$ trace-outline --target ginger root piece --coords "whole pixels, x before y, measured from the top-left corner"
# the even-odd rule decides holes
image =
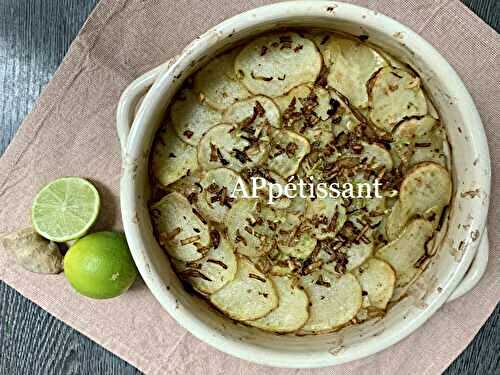
[[[42,237],[30,227],[8,234],[1,239],[1,243],[6,250],[11,252],[15,256],[17,263],[27,270],[35,273],[52,274],[56,274],[63,271],[63,257],[57,244]]]

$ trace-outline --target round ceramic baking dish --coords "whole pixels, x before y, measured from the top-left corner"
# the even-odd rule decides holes
[[[176,58],[139,78],[123,94],[117,111],[118,131],[123,151],[123,173],[121,183],[121,206],[124,228],[133,257],[146,284],[157,299],[173,318],[195,336],[216,348],[230,354],[250,361],[273,366],[303,368],[330,366],[362,358],[384,349],[409,335],[426,321],[446,302],[463,294],[475,285],[484,271],[488,252],[486,239],[482,242],[488,208],[490,187],[490,163],[486,139],[479,115],[469,94],[456,72],[436,50],[418,35],[394,20],[374,11],[348,4],[329,1],[298,1],[270,5],[245,12],[216,26],[195,40]],[[148,163],[150,148],[156,131],[171,99],[185,78],[217,54],[238,42],[268,30],[289,27],[317,27],[369,36],[369,40],[412,66],[420,75],[447,129],[452,151],[454,190],[447,230],[440,249],[424,272],[408,292],[408,296],[391,308],[383,319],[352,326],[331,334],[303,337],[272,334],[234,323],[210,307],[205,301],[186,292],[171,267],[168,258],[154,237],[148,209],[149,188]]]

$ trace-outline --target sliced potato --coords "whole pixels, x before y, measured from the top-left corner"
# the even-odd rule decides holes
[[[246,120],[255,117],[252,123],[256,125],[256,129],[260,125],[265,124],[266,120],[272,127],[279,128],[281,127],[280,111],[274,102],[267,97],[260,95],[245,100],[239,101],[230,106],[224,113],[223,118],[223,122],[236,125],[240,124]],[[259,108],[263,113],[261,114],[258,113]]]
[[[372,241],[368,244],[360,241],[358,244],[352,243],[347,249],[346,253],[348,260],[347,271],[351,271],[362,264],[372,255],[374,246]]]
[[[309,317],[308,308],[309,299],[304,291],[293,285],[292,280],[285,276],[270,276],[278,295],[279,306],[264,317],[259,319],[247,322],[250,325],[268,331],[283,333],[292,332],[302,327]]]
[[[390,152],[386,150],[383,146],[374,143],[360,142],[363,148],[360,154],[361,159],[366,161],[365,163],[369,165],[374,168],[380,167],[384,167],[387,172],[393,169],[393,161]]]
[[[375,255],[379,258],[390,264],[397,274],[396,287],[404,286],[410,282],[419,270],[419,262],[426,254],[426,243],[433,235],[434,230],[433,226],[429,221],[422,219],[415,219],[409,223],[398,238],[378,250]]]
[[[339,95],[335,90],[327,90],[320,86],[309,84],[304,84],[294,88],[285,95],[274,99],[283,114],[283,126],[291,127],[297,132],[304,135],[311,143],[320,141],[316,148],[322,148],[329,141],[332,133],[338,134],[342,131],[351,132],[360,122],[354,115],[347,103]],[[308,109],[304,109],[303,103],[307,103]]]
[[[393,135],[394,141],[391,150],[398,163],[402,163],[407,166],[411,166],[424,161],[433,161],[444,166],[446,165],[446,157],[443,150],[446,137],[438,121],[433,117],[428,115],[420,118],[412,118],[404,121],[398,126]]]
[[[248,195],[248,187],[245,181],[235,172],[227,168],[216,168],[206,172],[200,182],[203,191],[198,197],[196,204],[202,214],[207,219],[218,223],[222,223],[235,198]],[[233,198],[233,192],[235,193]]]
[[[194,78],[194,88],[197,93],[201,93],[204,102],[215,109],[222,111],[238,101],[246,99],[251,95],[245,87],[239,80],[234,72],[234,61],[236,56],[239,52],[239,49],[235,49],[227,53],[223,54],[210,61],[207,65],[197,72]]]
[[[421,79],[408,72],[400,69],[387,67],[380,70],[372,80],[370,84],[370,118],[375,125],[381,129],[391,132],[398,123],[404,119],[414,116],[422,116],[428,113],[427,102],[422,87]]]
[[[317,99],[316,99],[318,104],[314,108],[313,112],[321,122],[327,121],[332,117],[331,113],[332,107],[331,96],[332,92],[318,85],[311,85],[311,92],[315,95]]]
[[[290,267],[278,264],[273,264],[269,272],[270,275],[277,276],[282,276],[293,277],[294,275],[291,268]]]
[[[158,133],[152,152],[152,162],[151,167],[154,175],[160,184],[167,186],[183,177],[190,171],[195,171],[198,167],[196,148],[187,144],[179,139],[170,125],[169,125]]]
[[[303,225],[301,215],[296,213],[292,213],[288,210],[274,209],[273,211],[276,218],[276,222],[279,224],[277,229],[280,240],[288,240],[293,239],[294,236],[302,223]]]
[[[157,231],[160,237],[160,242],[169,255],[179,260],[187,262],[194,261],[202,258],[205,250],[209,244],[209,233],[207,225],[195,214],[187,198],[176,192],[172,192],[164,197],[152,206],[154,222]]]
[[[290,256],[295,258],[305,260],[313,252],[317,244],[317,240],[313,236],[306,232],[300,234],[300,236],[294,236],[294,238],[288,239],[284,241],[278,241],[278,247],[281,252],[286,256]]]
[[[395,272],[393,270],[390,265],[383,261],[375,258],[371,258],[355,269],[353,272],[361,286],[362,290],[367,294],[369,305],[379,309],[385,309],[393,294],[396,278]]]
[[[312,273],[306,276],[301,279],[301,284],[309,298],[310,303],[309,318],[301,330],[306,333],[316,333],[324,331],[328,331],[348,323],[357,313],[361,307],[362,300],[361,289],[360,285],[354,276],[350,273],[337,277],[327,271],[320,270]]]
[[[368,100],[367,83],[373,75],[381,68],[387,64],[380,54],[366,44],[360,41],[346,38],[332,34],[322,49],[325,65],[329,66],[329,73],[327,79],[329,86],[336,89],[348,98],[351,104],[357,107],[364,108],[368,106]]]
[[[330,113],[335,109],[334,113],[331,115],[333,127],[333,132],[336,136],[343,132],[352,132],[360,124],[360,120],[356,116],[348,103],[346,102],[345,97],[343,97],[337,92],[333,89],[330,89],[329,91],[331,99],[332,110]]]
[[[410,219],[416,216],[433,216],[435,225],[437,224],[441,210],[451,201],[452,184],[449,172],[443,167],[438,164],[431,162],[425,162],[416,165],[405,177],[401,184],[398,203],[393,207],[391,212],[387,218],[385,227],[388,239],[392,240],[396,238]]]
[[[325,63],[330,60],[329,48],[328,41],[333,37],[338,35],[331,32],[320,30],[313,30],[312,32],[304,34],[306,35],[304,36],[313,41],[320,52]]]
[[[290,199],[290,203],[288,207],[286,207],[286,211],[292,213],[292,214],[301,215],[305,213],[307,205],[307,200],[297,196],[297,197]]]
[[[236,252],[251,257],[256,257],[264,255],[270,250],[274,243],[275,231],[275,216],[274,211],[267,207],[263,207],[261,202],[257,200],[243,199],[235,202],[227,213],[225,222],[227,226],[229,239],[234,244]]]
[[[246,321],[255,320],[264,317],[278,306],[278,296],[271,281],[252,264],[247,258],[241,257],[237,257],[237,271],[234,279],[227,284],[221,289],[210,295],[210,301],[220,310],[233,319],[237,320]]]
[[[411,69],[405,64],[398,60],[393,56],[384,50],[378,47],[379,46],[370,45],[370,47],[378,52],[384,59],[389,66],[410,72],[411,72]]]
[[[328,113],[331,108],[329,91],[320,86],[315,85],[311,83],[307,83],[295,87],[283,96],[278,96],[275,100],[281,112],[290,111],[297,112],[301,112],[304,107],[303,103],[311,101],[316,102],[312,110],[319,120],[325,121],[330,118],[330,114]],[[293,124],[287,124],[291,126]]]
[[[395,140],[415,141],[417,138],[422,136],[429,132],[438,125],[438,120],[433,117],[429,115],[419,117],[413,117],[406,120],[401,123],[394,132],[394,136]]]
[[[219,124],[208,131],[202,138],[198,146],[198,161],[200,166],[206,170],[223,167],[231,169],[238,172],[244,168],[251,167],[261,162],[267,154],[268,150],[268,143],[264,142],[260,142],[254,146],[247,140],[238,136],[235,126],[227,124]]]
[[[269,169],[275,172],[284,178],[287,178],[296,173],[302,160],[310,151],[310,145],[307,139],[296,133],[288,130],[278,130],[272,133],[272,140],[270,148],[269,156],[267,160],[267,165]]]
[[[305,214],[305,218],[312,226],[311,232],[317,239],[321,240],[329,238],[334,238],[345,222],[346,216],[346,212],[345,208],[342,204],[342,199],[328,196],[322,199],[308,200]]]
[[[387,199],[385,196],[375,197],[374,187],[372,191],[373,197],[371,198],[357,198],[351,199],[351,203],[348,208],[351,213],[350,217],[357,220],[353,220],[353,222],[360,231],[365,226],[361,221],[366,222],[362,219],[368,214],[369,221],[372,227],[383,219],[386,208]],[[371,182],[365,179],[361,178],[353,183],[360,184],[368,183],[373,186]],[[363,187],[363,192],[366,191]]]
[[[426,93],[426,98],[428,110],[428,114],[436,119],[440,119],[440,115],[435,106],[431,100],[428,93]]]
[[[447,142],[445,131],[443,127],[436,127],[432,131],[421,138],[421,141],[418,141],[415,146],[415,150],[408,165],[413,166],[419,163],[430,161],[437,163],[444,167],[447,166],[446,142]]]
[[[330,143],[334,140],[333,132],[328,131],[323,129],[311,128],[307,128],[301,133],[309,142],[311,146],[311,149],[316,150],[322,150]]]
[[[181,140],[191,145],[196,146],[204,133],[212,127],[221,122],[222,114],[208,106],[201,104],[198,96],[190,90],[184,90],[179,97],[176,98],[170,109],[170,115],[174,130]]]
[[[347,262],[345,270],[349,272],[358,267],[364,262],[372,255],[373,251],[373,243],[367,244],[361,242],[359,243],[352,243],[346,248],[342,249],[342,250],[347,258]],[[329,255],[324,249],[319,252],[319,259],[324,262],[322,267],[323,269],[335,274],[340,273],[337,271],[338,267],[335,256]]]
[[[275,99],[283,114],[283,126],[290,128],[302,135],[307,139],[313,148],[318,149],[322,149],[333,139],[331,115],[332,104],[337,109],[337,104],[331,102],[331,97],[329,92],[322,87],[309,84],[305,84],[294,88],[288,93]],[[304,110],[304,104],[308,106]]]
[[[311,93],[312,89],[312,85],[310,83],[306,83],[300,85],[293,88],[288,92],[284,95],[273,98],[282,113],[289,109],[294,110],[292,111],[300,112],[302,105],[302,100],[306,99]]]
[[[400,200],[398,199],[391,208],[389,215],[384,218],[382,222],[385,230],[385,236],[388,240],[392,240],[396,239],[403,229],[411,217],[407,217],[407,211],[402,209]],[[403,219],[403,223],[399,222]]]
[[[280,186],[283,186],[287,184],[287,180],[286,180],[275,172],[263,166],[259,166],[254,168],[250,168],[242,170],[241,174],[245,179],[249,185],[256,186],[255,191],[252,191],[252,196],[256,195],[263,201],[268,201],[270,195],[269,191],[271,188],[271,196],[275,197],[272,202],[273,208],[288,208],[292,200],[285,195],[280,195],[279,192]],[[261,183],[265,184],[263,188],[261,188]]]
[[[292,32],[265,35],[254,40],[246,45],[238,55],[235,62],[235,72],[241,75],[242,82],[250,92],[257,95],[261,94],[276,97],[284,94],[294,87],[307,82],[315,82],[319,74],[322,64],[320,55],[313,42]]]
[[[196,171],[185,176],[176,181],[168,186],[167,191],[170,192],[178,192],[187,197],[191,194],[195,194],[198,195],[202,190],[200,183],[201,176],[200,171]]]
[[[173,265],[180,276],[190,283],[198,291],[205,294],[212,294],[234,279],[237,268],[236,259],[232,245],[228,240],[221,238],[220,242],[216,248],[212,243],[206,255],[198,261],[186,263],[172,258]]]
[[[393,134],[394,141],[390,151],[397,157],[398,161],[402,161],[403,163],[408,164],[415,150],[415,143],[420,142],[425,135],[429,134],[438,123],[436,119],[428,115],[420,118],[411,118],[404,121],[397,127]]]

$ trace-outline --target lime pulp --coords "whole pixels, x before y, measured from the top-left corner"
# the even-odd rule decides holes
[[[63,242],[79,238],[86,234],[97,218],[100,206],[100,198],[97,190],[91,183],[84,179],[79,177],[64,177],[53,181],[42,188],[35,197],[32,207],[32,223],[35,230],[42,236],[50,240],[57,242]]]

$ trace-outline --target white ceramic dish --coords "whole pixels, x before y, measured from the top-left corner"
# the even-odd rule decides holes
[[[132,83],[123,94],[117,110],[117,124],[123,155],[123,173],[121,183],[121,206],[124,228],[134,259],[145,282],[164,308],[183,326],[195,336],[222,351],[250,361],[273,366],[303,368],[328,366],[355,360],[380,351],[406,337],[421,325],[446,302],[459,297],[469,290],[478,282],[485,270],[488,257],[487,237],[484,233],[490,193],[490,163],[486,139],[479,115],[469,94],[457,74],[438,52],[410,29],[379,13],[352,5],[328,1],[298,1],[271,5],[246,12],[223,22],[192,42],[176,59],[149,72]],[[215,311],[203,300],[187,293],[172,270],[167,257],[154,238],[147,205],[149,193],[148,160],[152,141],[170,100],[184,79],[215,55],[238,41],[264,31],[284,26],[319,27],[351,33],[369,35],[371,41],[411,65],[418,71],[446,126],[453,153],[454,195],[450,212],[449,227],[439,252],[409,292],[409,296],[394,306],[382,320],[350,327],[333,334],[306,337],[280,336],[233,323]],[[480,195],[473,197],[465,192],[477,190]],[[143,100],[136,113],[138,103]]]

